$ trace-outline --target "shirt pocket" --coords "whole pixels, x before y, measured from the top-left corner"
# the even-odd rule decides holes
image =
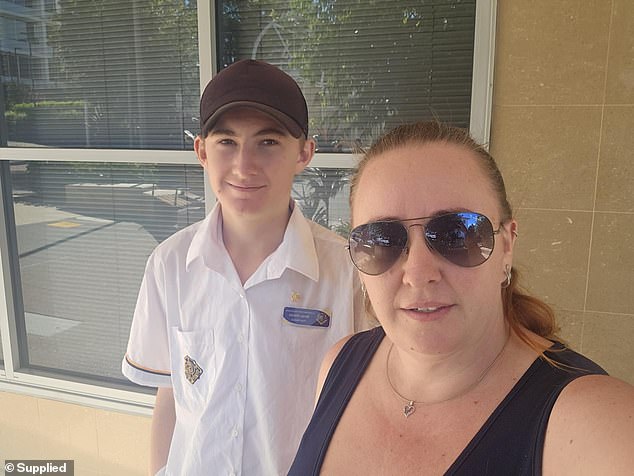
[[[216,373],[215,356],[214,334],[212,329],[201,329],[193,331],[185,331],[173,326],[170,330],[170,337],[172,377],[172,382],[176,406],[189,413],[198,414],[203,412],[210,397],[215,380]]]

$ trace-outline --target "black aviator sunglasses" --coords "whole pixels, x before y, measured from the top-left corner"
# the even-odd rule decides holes
[[[401,220],[388,220],[371,222],[357,226],[350,232],[348,247],[351,258],[355,266],[362,272],[369,275],[378,275],[384,273],[397,262],[399,258],[408,248],[408,229],[414,226],[422,226],[425,240],[428,248],[454,264],[463,267],[474,267],[482,264],[491,256],[494,246],[494,235],[500,232],[501,226],[494,231],[491,221],[484,215],[473,212],[454,212],[428,217],[424,217]],[[406,222],[429,220],[423,225],[419,224],[405,225]]]

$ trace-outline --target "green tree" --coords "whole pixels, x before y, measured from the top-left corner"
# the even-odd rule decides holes
[[[350,171],[346,169],[337,169],[312,167],[306,169],[298,178],[294,187],[294,197],[299,203],[304,214],[314,221],[326,227],[330,227],[330,205],[331,199],[340,193],[349,180]]]

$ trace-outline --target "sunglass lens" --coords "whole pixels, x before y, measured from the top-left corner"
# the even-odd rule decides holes
[[[490,256],[493,250],[494,242],[494,236],[492,224],[486,216],[475,213],[466,212],[439,216],[429,221],[426,227],[425,235],[430,247],[452,263],[465,267],[473,267],[484,263]]]
[[[378,275],[388,270],[399,258],[407,244],[407,229],[399,222],[375,222],[362,225],[352,230],[349,239],[349,249],[352,260],[356,267],[365,274]]]

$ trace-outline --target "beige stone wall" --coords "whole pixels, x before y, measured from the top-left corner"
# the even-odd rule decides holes
[[[75,476],[136,476],[146,475],[149,449],[150,418],[130,415],[6,392],[0,392],[0,463],[4,464],[4,459],[69,459],[75,461]]]
[[[614,375],[634,384],[634,2],[627,0],[542,0],[521,1],[499,0],[498,11],[491,150],[500,164],[519,223],[520,236],[515,259],[528,288],[556,307],[562,328],[562,335],[574,347],[600,363]]]

